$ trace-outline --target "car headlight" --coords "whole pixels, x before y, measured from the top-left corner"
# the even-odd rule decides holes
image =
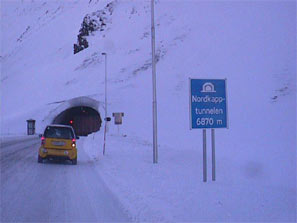
[[[64,154],[67,155],[69,154],[68,151],[64,151]]]
[[[43,148],[42,151],[43,153],[47,153],[47,149]]]

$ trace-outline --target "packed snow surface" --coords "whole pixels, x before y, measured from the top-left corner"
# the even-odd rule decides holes
[[[136,221],[296,221],[296,1],[155,1],[157,71],[158,137],[159,164],[152,164],[152,87],[151,70],[150,1],[19,1],[5,1],[1,2],[1,136],[26,133],[26,120],[32,118],[36,120],[37,132],[42,132],[45,126],[50,123],[64,103],[78,97],[89,97],[99,102],[99,112],[104,115],[104,58],[100,53],[107,52],[108,94],[108,114],[115,112],[125,112],[123,124],[119,128],[110,122],[106,145],[106,155],[102,156],[103,130],[81,139],[82,148],[94,164],[99,175]],[[210,135],[208,131],[208,183],[202,182],[202,134],[200,130],[189,130],[189,78],[227,79],[229,128],[216,130],[217,181],[211,182]],[[89,47],[74,55],[72,50],[85,15],[104,9],[109,2],[113,2],[113,12],[108,16],[106,26],[103,31],[97,30],[87,37]]]
[[[45,161],[42,163],[36,163],[36,151],[40,145],[40,139],[36,136],[26,136],[26,140],[22,137],[14,137],[14,140],[2,138],[0,151],[1,171],[1,197],[0,210],[1,222],[105,222],[126,222],[130,221],[129,215],[124,209],[121,204],[100,178],[95,170],[96,166],[89,158],[78,141],[80,149],[80,165],[72,166],[71,162],[53,161]]]

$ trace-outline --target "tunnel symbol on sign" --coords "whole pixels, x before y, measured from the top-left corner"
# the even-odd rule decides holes
[[[205,92],[209,93],[213,93],[216,92],[213,84],[209,82],[205,82],[207,83],[204,83],[202,87],[202,91],[200,92],[207,93]]]

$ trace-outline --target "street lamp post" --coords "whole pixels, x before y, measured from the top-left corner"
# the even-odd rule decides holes
[[[107,124],[108,120],[107,119],[107,53],[102,53],[103,56],[105,56],[105,116],[104,121],[105,119],[104,135],[104,140],[103,151],[103,155],[105,155],[105,150],[106,140]]]
[[[151,32],[152,56],[152,75],[153,95],[153,163],[158,163],[158,157],[157,130],[157,106],[156,87],[156,70],[155,51],[155,33],[154,14],[154,0],[151,0]]]

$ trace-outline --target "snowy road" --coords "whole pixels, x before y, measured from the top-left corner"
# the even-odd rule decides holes
[[[0,158],[1,164],[1,222],[17,221],[26,222],[69,222],[73,221],[84,222],[88,221],[105,222],[125,222],[129,221],[128,215],[123,209],[117,198],[113,195],[105,185],[95,170],[94,165],[80,146],[83,143],[78,142],[78,165],[74,166],[67,162],[46,162],[42,164],[37,164],[37,152],[40,142],[39,138],[33,137],[24,138],[17,140],[1,140],[1,154]]]

